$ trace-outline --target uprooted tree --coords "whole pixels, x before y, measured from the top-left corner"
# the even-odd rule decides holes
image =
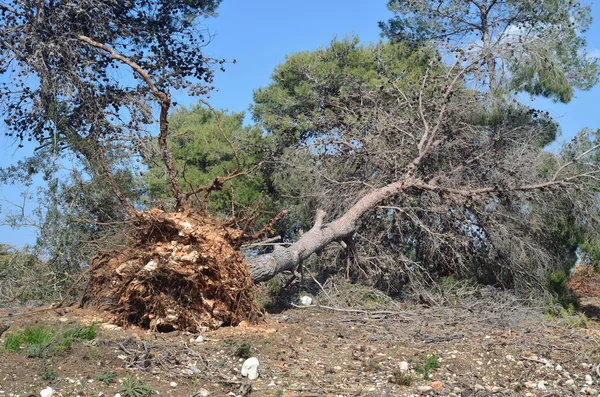
[[[181,178],[168,146],[170,89],[189,88],[195,94],[206,92],[199,79],[211,80],[210,61],[202,57],[196,19],[213,11],[218,2],[165,0],[149,2],[54,2],[41,1],[0,4],[1,71],[28,77],[4,85],[1,94],[9,132],[17,131],[17,139],[34,139],[41,144],[74,151],[100,166],[133,229],[130,246],[100,254],[91,262],[84,302],[112,310],[118,323],[132,323],[159,330],[208,328],[255,319],[259,314],[252,295],[252,285],[290,269],[336,242],[351,251],[366,226],[393,220],[389,234],[402,233],[405,222],[426,249],[442,257],[452,254],[448,263],[457,267],[478,252],[493,252],[500,243],[517,245],[511,229],[494,228],[501,236],[491,245],[489,224],[504,224],[505,210],[539,192],[550,197],[573,198],[572,190],[583,190],[579,206],[595,194],[597,136],[585,133],[575,145],[556,156],[540,150],[540,140],[546,139],[548,124],[521,109],[496,105],[486,93],[465,88],[464,80],[478,68],[482,58],[466,64],[443,65],[432,49],[383,44],[368,49],[363,55],[370,71],[359,76],[360,68],[343,68],[354,60],[356,43],[333,43],[325,67],[290,60],[274,75],[278,83],[257,93],[256,113],[269,132],[280,131],[274,151],[285,150],[284,157],[272,157],[273,165],[306,163],[315,186],[328,186],[317,203],[313,227],[292,243],[246,259],[239,249],[242,243],[267,237],[286,212],[282,211],[259,228],[239,227],[240,219],[212,217],[205,211],[201,201],[233,179],[250,174],[259,165],[244,167],[212,107],[201,100],[215,115],[217,135],[231,146],[235,159],[232,168],[206,185],[190,186]],[[142,127],[151,123],[151,103],[160,106],[158,142],[175,205],[173,213],[159,210],[140,211],[122,192],[104,155],[107,149],[125,154],[138,152]],[[133,73],[129,82],[117,81],[112,71]],[[538,253],[523,242],[521,252],[533,258]],[[511,124],[511,114],[526,118],[523,123]],[[409,266],[429,266],[416,256]],[[507,269],[513,275],[524,275],[527,269]],[[532,215],[526,205],[521,205],[523,218]],[[390,244],[398,252],[402,244]],[[408,68],[405,58],[415,63]]]

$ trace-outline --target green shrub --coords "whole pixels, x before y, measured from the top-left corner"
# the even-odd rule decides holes
[[[249,344],[244,343],[237,347],[235,354],[236,356],[241,358],[246,359],[251,357],[251,351],[252,349],[250,344]]]
[[[570,307],[577,307],[577,297],[570,289],[567,284],[570,275],[564,270],[557,270],[548,274],[547,281],[548,290],[552,293],[551,306],[559,305],[566,309]]]
[[[415,371],[418,373],[423,375],[423,379],[427,380],[431,377],[429,374],[430,370],[436,369],[439,367],[438,358],[437,356],[432,354],[428,354],[423,365],[419,364],[415,365]]]

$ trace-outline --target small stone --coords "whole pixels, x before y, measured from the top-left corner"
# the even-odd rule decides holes
[[[51,387],[47,387],[40,392],[40,396],[43,397],[51,397],[54,395],[54,391]]]
[[[170,387],[175,388],[179,385],[175,382],[173,381],[169,383]]]
[[[546,390],[546,386],[544,381],[539,381],[537,384],[537,388],[541,390]]]
[[[556,371],[562,371],[563,369],[563,367],[559,364],[557,364],[555,368]]]
[[[300,304],[304,306],[310,306],[312,303],[312,298],[308,296],[301,296],[299,300]]]
[[[428,392],[434,389],[432,388],[434,387],[428,386],[420,386],[417,388],[419,392]]]
[[[435,381],[431,383],[431,387],[436,390],[440,390],[441,389],[444,387],[444,383],[440,381]]]
[[[204,339],[203,335],[199,335],[194,341],[196,343],[201,343],[205,340]]]
[[[585,380],[586,384],[591,385],[593,384],[593,382],[592,378],[589,374],[585,376]]]
[[[258,359],[254,357],[250,357],[243,363],[241,371],[241,375],[243,376],[247,376],[249,380],[253,380],[259,377],[259,373],[258,371],[259,363]]]
[[[118,393],[113,396],[115,397],[121,397],[120,393]]]
[[[202,388],[198,390],[198,392],[194,395],[197,396],[205,397],[209,396],[210,392],[207,390],[203,388]]]
[[[574,384],[574,380],[573,379],[569,379],[565,381],[565,385],[570,386]]]
[[[399,370],[403,372],[407,372],[409,369],[409,363],[405,361],[401,361],[399,365]]]

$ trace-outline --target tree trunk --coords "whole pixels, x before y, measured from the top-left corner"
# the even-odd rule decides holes
[[[296,265],[307,259],[310,255],[321,250],[334,241],[341,241],[352,235],[355,231],[361,216],[384,200],[405,190],[412,185],[412,181],[406,178],[369,193],[361,199],[342,216],[328,224],[322,224],[326,214],[323,210],[317,211],[314,226],[307,232],[302,235],[300,239],[288,247],[278,247],[271,253],[256,256],[247,260],[253,281],[256,283],[268,280],[281,272],[294,269]]]

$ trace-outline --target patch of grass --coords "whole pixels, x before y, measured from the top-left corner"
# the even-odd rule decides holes
[[[235,354],[236,356],[241,358],[246,359],[250,358],[252,354],[251,353],[252,348],[250,344],[243,343],[236,349]]]
[[[6,334],[5,339],[4,350],[11,351],[16,351],[20,350],[22,346],[35,345],[41,346],[49,344],[56,336],[56,331],[51,329],[46,325],[40,324],[21,330],[16,330]]]
[[[55,355],[59,355],[70,349],[74,343],[84,340],[92,340],[97,336],[98,324],[84,325],[80,325],[60,331],[45,324],[39,324],[20,330],[16,330],[6,334],[4,349],[6,351],[19,351],[24,347],[27,357],[47,357]]]
[[[229,345],[227,346],[231,346],[235,344],[235,342],[234,341],[230,339],[226,339],[225,341],[224,339],[224,344]]]
[[[418,373],[423,375],[423,380],[429,380],[430,376],[429,372],[434,369],[437,369],[439,366],[438,359],[437,355],[431,354],[427,354],[425,361],[422,365],[417,363],[415,366],[415,371]]]
[[[390,380],[390,382],[401,386],[411,386],[415,380],[413,376],[409,373],[404,372],[400,371],[393,372],[393,376]]]
[[[154,389],[146,384],[142,381],[138,379],[134,379],[130,377],[122,378],[123,385],[116,391],[126,397],[146,397],[154,394]]]
[[[114,371],[108,371],[98,375],[93,376],[101,382],[107,385],[115,382],[116,378],[116,372]]]

